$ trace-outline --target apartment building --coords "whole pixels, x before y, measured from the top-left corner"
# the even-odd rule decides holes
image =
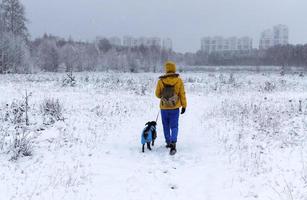
[[[144,46],[147,47],[153,46],[170,50],[172,49],[172,41],[170,38],[166,38],[162,40],[158,37],[142,37],[136,38],[129,36],[125,36],[123,39],[123,46],[130,47]]]
[[[262,32],[260,36],[259,47],[259,49],[267,49],[273,46],[280,45],[287,45],[289,42],[289,30],[287,26],[279,24],[275,26],[270,29],[267,29]]]
[[[202,38],[201,43],[201,49],[202,51],[210,53],[215,52],[234,51],[248,51],[252,50],[253,45],[253,41],[252,38],[248,37],[243,37],[239,38],[235,37],[225,38],[220,36],[217,36],[213,37],[206,37]]]

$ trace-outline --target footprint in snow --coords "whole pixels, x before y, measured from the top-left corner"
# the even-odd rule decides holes
[[[172,190],[174,190],[178,189],[178,186],[173,184],[170,184],[170,189]]]

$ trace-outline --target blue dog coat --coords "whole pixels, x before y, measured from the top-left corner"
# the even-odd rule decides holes
[[[153,134],[151,134],[155,131],[155,127],[153,126],[152,125],[148,131],[148,133],[147,140],[146,138],[145,140],[144,133],[146,130],[146,128],[144,128],[143,132],[142,130],[141,142],[143,145],[147,143],[147,142],[151,142],[152,140],[152,138]]]

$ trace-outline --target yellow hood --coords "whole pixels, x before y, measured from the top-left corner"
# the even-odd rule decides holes
[[[175,73],[176,71],[176,66],[175,62],[169,61],[167,61],[164,66],[165,66],[165,72],[168,73]]]
[[[173,86],[177,84],[179,80],[179,74],[173,73],[168,73],[162,76],[160,76],[161,81],[165,84],[167,85],[171,85]]]

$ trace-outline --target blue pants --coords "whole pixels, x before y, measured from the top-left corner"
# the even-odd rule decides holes
[[[168,110],[161,110],[162,121],[164,133],[166,143],[175,143],[177,142],[178,130],[179,112],[179,107],[178,109]]]

